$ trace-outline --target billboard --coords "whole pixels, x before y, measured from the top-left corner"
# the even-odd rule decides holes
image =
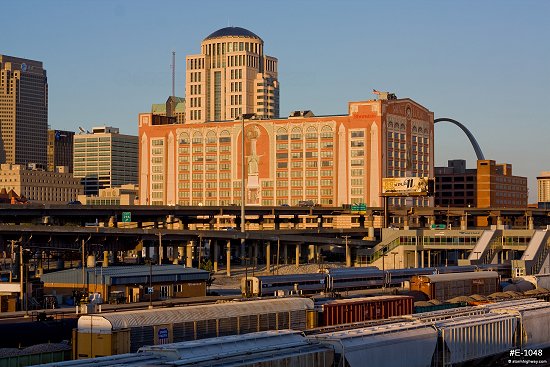
[[[433,187],[433,179],[426,177],[397,177],[393,178],[382,178],[382,196],[427,196],[432,194],[430,188]]]

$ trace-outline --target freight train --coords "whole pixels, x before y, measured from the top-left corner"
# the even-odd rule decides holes
[[[241,291],[244,296],[270,296],[284,294],[311,294],[320,293],[335,294],[352,290],[373,288],[394,287],[399,287],[410,281],[413,276],[439,274],[471,272],[481,270],[494,270],[502,274],[509,271],[509,265],[503,264],[489,264],[491,265],[467,266],[456,266],[440,267],[381,270],[376,267],[337,268],[329,269],[325,273],[297,274],[247,277],[241,278]]]

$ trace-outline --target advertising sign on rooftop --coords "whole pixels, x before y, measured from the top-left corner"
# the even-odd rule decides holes
[[[393,178],[382,178],[382,196],[429,196],[429,186],[430,179],[427,177],[397,177]]]

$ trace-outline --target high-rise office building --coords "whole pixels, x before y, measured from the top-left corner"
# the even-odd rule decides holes
[[[3,55],[0,56],[0,163],[22,164],[35,163],[46,165],[47,161],[48,98],[48,88],[46,72],[43,68],[42,62]]]
[[[260,118],[270,119],[279,117],[279,85],[277,77],[277,59],[273,57],[264,55],[264,41],[251,31],[237,27],[227,27],[214,32],[204,39],[201,45],[201,54],[186,56],[186,122],[193,123],[232,120],[245,113],[255,113]]]
[[[126,184],[137,184],[138,178],[138,136],[120,134],[118,128],[108,127],[94,127],[91,133],[74,135],[73,169],[75,178],[80,178],[83,185],[85,195],[97,195],[100,189],[116,187]]]
[[[245,121],[245,130],[243,135],[241,121],[178,124],[172,119],[147,113],[139,114],[140,176],[140,203],[158,205],[226,205],[240,203],[243,172],[245,179],[245,199],[247,205],[295,205],[304,200],[328,206],[356,203],[365,203],[369,206],[381,207],[382,179],[386,177],[433,177],[433,112],[408,98],[398,99],[393,94],[379,93],[379,99],[349,103],[347,115],[316,116],[310,111],[297,111],[283,119],[250,119]],[[434,202],[428,198],[414,198],[410,205],[427,205]],[[393,198],[390,205],[408,205],[405,198]],[[242,143],[245,138],[244,167],[241,163],[243,156]]]
[[[75,133],[71,131],[53,130],[48,130],[47,162],[47,169],[51,172],[55,172],[57,167],[63,166],[68,167],[68,172],[73,172],[73,141]]]

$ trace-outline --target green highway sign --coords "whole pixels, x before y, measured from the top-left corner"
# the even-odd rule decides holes
[[[122,212],[122,222],[131,222],[131,212]]]

